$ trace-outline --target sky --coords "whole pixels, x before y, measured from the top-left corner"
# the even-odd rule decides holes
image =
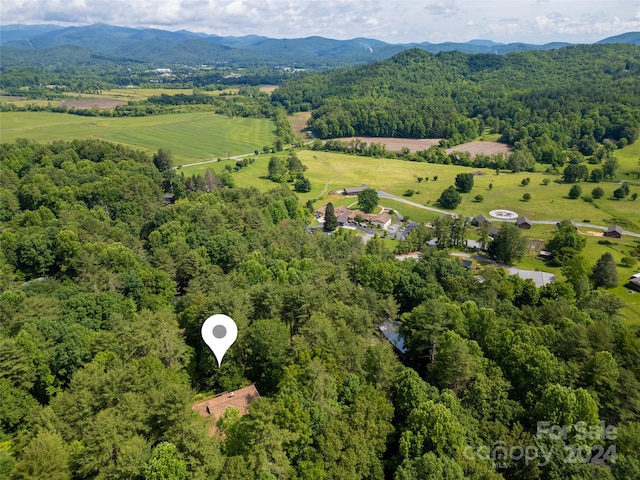
[[[591,43],[606,37],[632,31],[640,31],[640,0],[335,0],[5,0],[0,2],[0,24],[29,24],[86,25],[99,22],[122,26],[159,28],[167,30],[187,30],[225,36],[257,34],[277,38],[298,38],[316,35],[337,39],[364,37],[377,39],[392,43],[466,41],[473,39],[488,39],[503,43],[514,42],[543,43],[558,41],[577,43]]]

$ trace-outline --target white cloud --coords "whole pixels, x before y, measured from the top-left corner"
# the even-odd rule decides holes
[[[482,37],[500,41],[532,41],[538,43],[554,40],[588,41],[633,30],[640,30],[640,6],[638,0],[579,1],[574,0],[335,0],[6,0],[0,2],[0,18],[3,24],[16,23],[55,23],[63,25],[101,22],[124,26],[165,28],[173,30],[184,29],[222,35],[237,35],[258,34],[280,38],[304,37],[314,35],[337,38],[371,37],[393,42],[462,41]]]
[[[441,0],[429,4],[424,8],[433,15],[437,15],[448,16],[454,15],[460,11],[456,4],[455,0]]]

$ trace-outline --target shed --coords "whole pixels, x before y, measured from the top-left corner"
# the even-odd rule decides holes
[[[604,236],[614,238],[620,238],[623,236],[624,230],[620,227],[618,225],[615,225],[608,227],[604,234]]]
[[[524,229],[530,229],[532,225],[530,220],[525,217],[526,216],[521,216],[520,218],[519,216],[515,223],[519,228]]]
[[[366,185],[364,184],[358,187],[350,187],[344,188],[343,193],[343,195],[349,196],[353,195],[357,195],[364,190],[370,188]]]
[[[473,223],[477,226],[479,226],[483,224],[483,223],[490,222],[490,220],[486,217],[483,215],[478,215],[473,219]]]

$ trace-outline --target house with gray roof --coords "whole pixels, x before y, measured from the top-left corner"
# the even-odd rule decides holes
[[[615,225],[608,227],[604,234],[604,236],[614,238],[620,238],[623,236],[624,230],[620,227],[618,225]]]
[[[368,189],[369,187],[370,186],[364,184],[358,187],[350,187],[344,188],[344,189],[342,193],[346,196],[350,196],[357,195],[364,190]]]

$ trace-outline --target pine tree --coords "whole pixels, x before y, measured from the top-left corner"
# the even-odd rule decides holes
[[[593,267],[592,278],[595,287],[599,287],[610,288],[618,285],[619,282],[616,264],[612,254],[607,252],[601,256]]]
[[[338,224],[337,218],[336,218],[333,204],[330,201],[327,205],[325,212],[325,220],[323,228],[324,232],[329,232],[333,231],[337,228]]]

